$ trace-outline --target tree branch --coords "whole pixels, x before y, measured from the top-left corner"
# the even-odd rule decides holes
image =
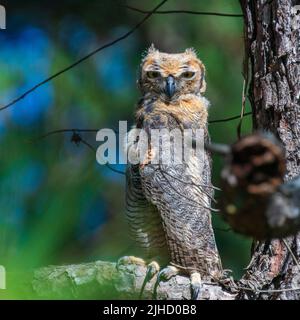
[[[85,263],[76,265],[56,266],[51,266],[36,270],[33,277],[32,284],[33,291],[37,298],[76,299],[89,299],[87,298],[102,299],[137,299],[144,279],[146,274],[146,266],[142,265],[130,264],[118,265],[112,262],[96,261],[97,262]],[[176,299],[183,300],[190,299],[190,281],[188,277],[181,276],[177,275],[166,282],[161,282],[158,289],[158,299]],[[219,284],[208,284],[204,283],[200,295],[200,299],[221,300],[233,300],[235,295],[224,289]],[[142,299],[151,299],[156,276],[146,285]]]

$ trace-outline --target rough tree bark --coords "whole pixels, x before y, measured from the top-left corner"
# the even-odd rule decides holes
[[[245,17],[245,46],[247,65],[249,61],[250,73],[244,72],[250,78],[249,91],[249,97],[253,112],[253,119],[254,129],[261,129],[270,131],[279,138],[285,148],[287,171],[285,178],[286,182],[300,174],[300,17],[295,6],[300,4],[299,1],[289,0],[239,0]],[[292,251],[289,251],[283,240],[275,240],[256,243],[254,249],[251,263],[246,273],[239,283],[259,289],[276,290],[268,293],[255,293],[247,291],[241,291],[239,298],[271,299],[300,299],[300,290],[288,291],[283,289],[300,287],[300,270],[297,264],[300,256],[300,235],[285,239]]]

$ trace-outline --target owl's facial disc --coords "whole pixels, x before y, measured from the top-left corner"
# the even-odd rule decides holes
[[[171,102],[175,102],[183,96],[189,94],[202,94],[206,91],[205,72],[205,68],[202,62],[198,59],[194,50],[188,48],[185,52],[172,54],[161,52],[151,46],[142,62],[140,76],[138,82],[142,93],[152,95],[164,100]]]

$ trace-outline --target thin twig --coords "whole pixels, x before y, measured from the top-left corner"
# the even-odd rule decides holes
[[[95,148],[88,142],[81,137],[76,130],[73,130],[73,134],[71,140],[73,142],[77,144],[78,145],[81,143],[85,145],[91,150],[95,153],[96,153],[96,148]],[[126,175],[126,173],[122,171],[120,171],[111,167],[109,163],[105,163],[105,166],[112,171],[119,174]],[[87,130],[83,130],[84,133]],[[66,131],[62,131],[60,132],[64,132]]]
[[[220,211],[220,210],[212,208],[208,206],[203,205],[203,204],[196,201],[188,197],[187,197],[183,194],[179,193],[179,191],[172,185],[170,181],[165,175],[165,171],[160,168],[156,169],[160,171],[167,182],[168,184],[171,188],[178,196],[182,197],[187,200],[190,201],[191,201],[197,205],[201,208],[206,208],[204,209],[211,210],[212,212],[219,213]]]
[[[66,132],[75,132],[73,131],[80,132],[97,132],[101,129],[59,129],[57,130],[51,131],[32,140],[30,141],[37,141],[47,137],[53,135]],[[208,121],[209,124],[225,122],[235,120],[240,118],[241,116],[239,115],[228,118],[220,119]],[[252,112],[246,112],[248,113],[244,113],[244,117],[252,114]],[[113,130],[117,133],[119,132],[117,130]]]
[[[206,186],[204,185],[197,184],[192,181],[192,182],[185,181],[180,179],[181,178],[176,177],[165,171],[163,172],[168,175],[170,177],[176,180],[177,181],[187,185],[191,185],[197,187],[200,192],[202,192],[207,196],[215,203],[217,204],[217,202],[207,191],[203,189],[203,185],[204,187],[213,188],[207,185]]]
[[[23,99],[28,95],[36,90],[40,87],[51,81],[64,73],[77,66],[83,62],[87,60],[99,52],[125,39],[135,32],[139,27],[143,24],[152,16],[154,12],[167,2],[169,0],[164,0],[152,10],[147,13],[145,17],[130,30],[123,35],[112,41],[96,49],[80,59],[68,66],[61,70],[44,80],[34,86],[9,103],[0,108],[0,111],[4,110],[14,105],[18,102]]]
[[[97,132],[100,130],[98,129],[58,129],[60,130],[55,130],[47,133],[34,139],[30,140],[31,143],[34,143],[39,141],[52,135],[69,132],[73,132],[72,141],[78,143],[82,142],[84,144],[87,146],[96,153],[96,149],[79,135],[78,132]],[[127,174],[125,172],[117,170],[112,167],[107,163],[105,165],[112,171],[116,173],[118,173],[123,175]],[[76,137],[74,140],[74,135],[76,135]]]
[[[300,290],[300,286],[299,288],[289,288],[277,289],[261,290],[257,289],[253,289],[249,287],[242,287],[238,286],[234,288],[237,289],[247,291],[251,291],[257,293],[276,293],[292,291],[296,291]],[[227,286],[226,284],[225,286]]]
[[[251,288],[250,287],[246,287],[235,285],[234,286],[223,283],[221,283],[221,285],[227,288],[237,290],[250,291],[256,293],[279,293],[283,292],[296,291],[300,290],[300,287],[294,288],[273,289],[268,289],[264,290]],[[216,283],[221,282],[216,279],[216,280]]]
[[[75,129],[60,129],[52,131],[49,132],[45,134],[29,140],[31,143],[38,142],[38,141],[46,138],[50,136],[62,133],[75,132],[97,132],[100,130],[98,129],[79,129],[73,128]]]
[[[223,191],[221,189],[212,185],[202,184],[197,184],[193,182],[190,182],[184,181],[178,178],[173,176],[166,172],[165,173],[171,177],[176,179],[178,181],[182,183],[187,184],[193,185],[199,187],[204,187],[212,189],[219,191]]]
[[[220,284],[226,288],[236,290],[234,291],[239,290],[250,291],[256,293],[278,293],[283,292],[296,291],[300,290],[300,287],[294,288],[273,289],[265,289],[267,290],[255,289],[250,287],[246,287],[235,285],[235,282],[234,285],[230,285],[220,281],[218,278],[212,278],[216,281],[215,284],[216,285]],[[209,284],[214,285],[214,283],[210,282],[202,282]]]
[[[243,82],[242,97],[242,101],[241,112],[240,119],[239,123],[237,127],[237,134],[239,140],[241,137],[242,124],[245,112],[246,97],[246,93],[247,83],[245,78]]]
[[[249,57],[250,47],[249,49],[247,43],[245,43],[244,50],[243,69],[243,74],[244,80],[243,84],[242,99],[241,118],[238,125],[237,130],[238,139],[240,139],[243,119],[245,115],[246,101],[246,94],[248,90],[249,82]]]
[[[223,232],[228,232],[232,231],[232,228],[225,228],[227,229],[224,228],[214,227],[214,231],[215,230]]]
[[[89,143],[85,140],[81,138],[80,142],[87,146],[88,147],[93,151],[96,153],[96,149]]]
[[[243,17],[243,14],[222,13],[216,12],[197,11],[187,10],[167,10],[161,11],[163,10],[159,10],[154,13],[156,14],[183,14],[202,15],[214,16],[227,17],[236,17],[240,18]],[[126,8],[133,11],[145,14],[149,13],[149,11],[141,9],[127,5],[125,5]]]
[[[77,137],[81,138],[80,139],[79,141],[88,147],[93,151],[96,153],[96,149],[89,143],[85,140],[79,135],[77,133]],[[105,166],[112,171],[119,174],[125,175],[126,173],[122,171],[120,171],[111,167],[109,163],[105,163]],[[75,132],[74,134],[76,134]]]
[[[210,124],[217,123],[226,122],[238,119],[240,119],[241,115],[237,115],[239,116],[235,116],[223,119],[211,120],[207,122]],[[250,112],[244,113],[244,117],[247,116],[252,115],[252,114],[251,110]]]

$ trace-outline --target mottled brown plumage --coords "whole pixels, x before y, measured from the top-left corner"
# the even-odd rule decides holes
[[[160,161],[157,165],[150,162],[165,146],[154,147],[150,142],[145,161],[134,165],[128,165],[127,176],[127,213],[134,238],[145,250],[147,261],[157,260],[161,265],[170,264],[177,267],[176,272],[173,267],[171,274],[180,271],[192,276],[193,281],[199,282],[200,277],[209,280],[220,277],[222,270],[211,225],[210,202],[213,195],[211,181],[211,165],[210,156],[206,151],[201,158],[194,150],[186,161],[180,164],[170,163],[165,164]],[[187,49],[184,53],[178,54],[161,53],[152,46],[142,61],[138,83],[143,96],[138,104],[136,115],[136,127],[150,133],[152,129],[180,129],[183,133],[183,129],[190,129],[194,132],[198,129],[203,129],[204,139],[208,140],[207,125],[207,111],[209,103],[202,95],[206,89],[204,65],[197,57],[193,49]],[[137,137],[129,134],[128,154],[138,153]]]

